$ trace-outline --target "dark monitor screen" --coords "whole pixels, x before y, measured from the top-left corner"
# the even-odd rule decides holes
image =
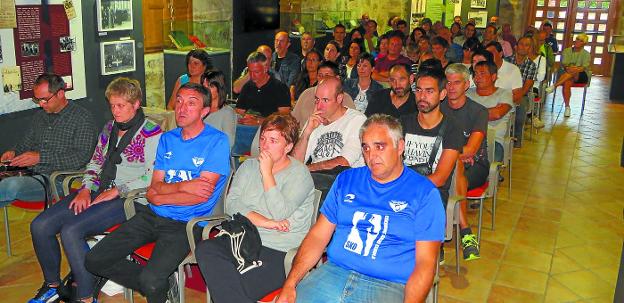
[[[262,30],[276,29],[279,28],[279,0],[244,0],[245,19],[244,30],[247,32]]]

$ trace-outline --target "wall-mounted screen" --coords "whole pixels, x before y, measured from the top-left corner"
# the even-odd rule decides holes
[[[244,7],[244,30],[247,32],[262,30],[270,30],[279,28],[279,0],[243,0],[245,4]]]

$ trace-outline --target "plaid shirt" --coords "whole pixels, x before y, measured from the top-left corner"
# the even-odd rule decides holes
[[[66,107],[58,114],[49,114],[44,111],[37,112],[33,117],[30,128],[22,140],[13,149],[17,155],[29,151],[37,151],[40,155],[40,162],[32,168],[37,172],[47,174],[60,170],[70,170],[83,169],[90,159],[97,139],[97,131],[91,113],[70,101]]]
[[[525,57],[525,59],[522,64],[517,64],[516,60],[516,56],[515,54],[511,56],[510,56],[508,61],[513,64],[517,66],[520,69],[522,77],[523,83],[527,80],[531,80],[536,81],[537,79],[537,66],[529,57]]]

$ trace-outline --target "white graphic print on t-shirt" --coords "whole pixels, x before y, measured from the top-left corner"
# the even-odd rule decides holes
[[[404,163],[409,166],[413,165],[426,163],[428,162],[435,143],[437,137],[425,136],[407,133],[405,136],[405,140]],[[435,158],[435,160],[432,168],[434,172],[442,153],[443,148],[443,144],[441,143]]]
[[[322,134],[317,141],[317,143],[312,155],[313,155],[313,159],[324,160],[328,159],[332,159],[340,155],[344,146],[343,136],[341,132],[332,131]]]
[[[352,223],[352,227],[347,239],[343,247],[347,250],[366,257],[370,255],[371,259],[375,259],[380,245],[385,238],[388,227],[389,216],[383,216],[383,222],[382,220],[382,216],[378,214],[371,214],[360,211],[356,211],[353,216]],[[373,249],[371,255],[371,247]],[[364,242],[363,238],[367,239]]]
[[[167,170],[165,181],[167,183],[175,183],[184,181],[188,181],[193,179],[192,175],[192,171],[180,170]]]

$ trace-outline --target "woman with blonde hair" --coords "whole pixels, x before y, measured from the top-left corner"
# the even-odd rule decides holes
[[[151,180],[157,145],[162,132],[158,124],[146,118],[141,109],[142,94],[140,84],[137,80],[121,77],[110,82],[105,92],[113,117],[104,127],[98,138],[98,142],[90,162],[87,165],[80,190],[72,193],[38,215],[32,222],[30,226],[34,250],[42,270],[44,283],[30,303],[53,302],[59,296],[61,257],[61,247],[56,237],[59,233],[63,250],[68,260],[76,287],[75,298],[71,298],[71,302],[96,302],[93,293],[95,278],[85,267],[85,256],[89,249],[86,242],[87,237],[101,234],[112,226],[121,223],[126,219],[123,205],[124,199],[131,190],[147,187]]]

